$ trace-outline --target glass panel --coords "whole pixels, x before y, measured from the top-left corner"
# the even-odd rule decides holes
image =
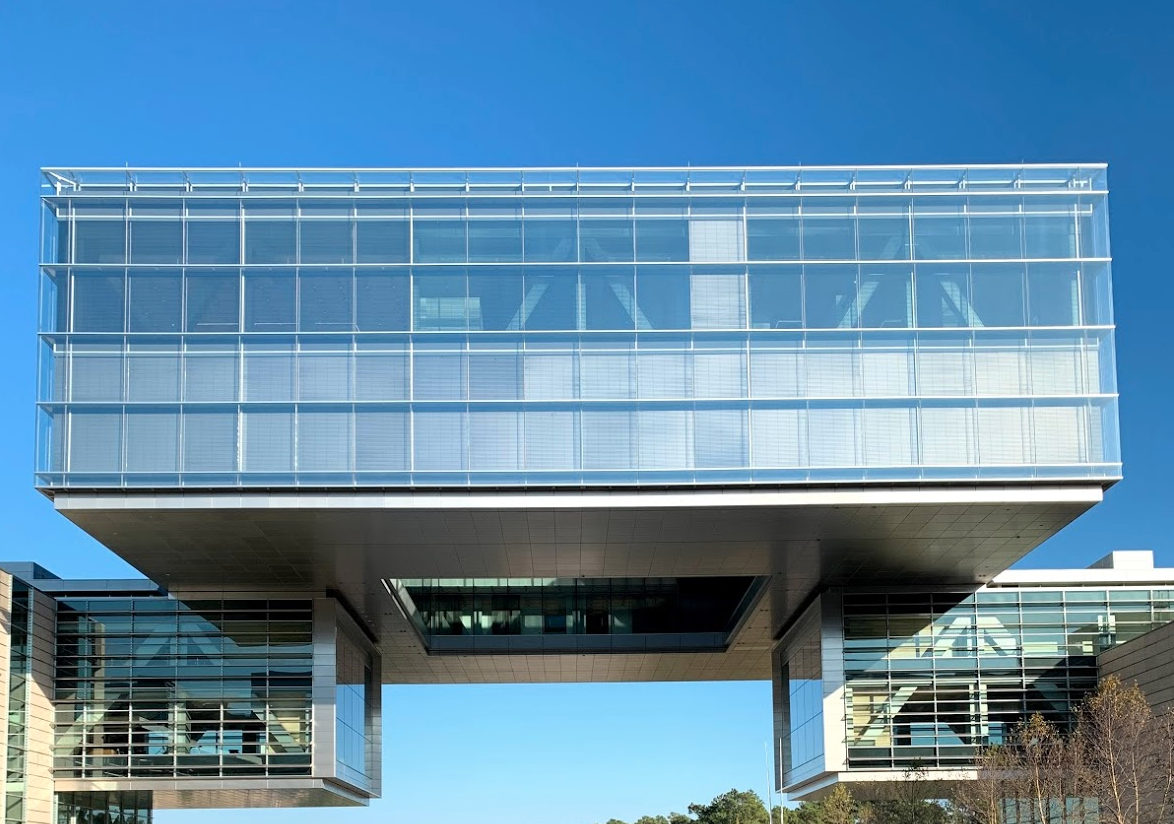
[[[806,327],[811,328],[851,328],[858,325],[859,313],[856,288],[857,270],[855,266],[843,267],[818,266],[804,268],[805,281]]]
[[[887,267],[866,266],[862,266],[858,303],[862,326],[869,328],[905,328],[912,325],[913,303],[913,291],[912,272],[906,267],[895,266]]]
[[[292,220],[285,221],[273,220],[245,220],[245,264],[263,264],[267,263],[290,264],[295,263],[296,253],[296,223]]]
[[[74,271],[72,279],[73,297],[71,303],[73,310],[72,330],[76,332],[121,332],[124,328],[124,269],[111,272]]]
[[[178,269],[168,270],[131,270],[128,276],[129,300],[129,315],[128,332],[141,332],[180,331],[182,318],[182,272]]]
[[[245,270],[245,332],[285,332],[294,330],[296,321],[296,277],[294,270]]]
[[[917,299],[917,325],[923,327],[966,327],[972,325],[979,325],[970,301],[969,284],[969,265],[923,265],[916,267]]]
[[[950,198],[919,198],[914,200],[914,243],[915,257],[924,260],[963,260],[967,258],[967,224],[964,201]]]
[[[802,327],[802,268],[798,266],[770,267],[752,266],[749,273],[751,329],[796,329]]]
[[[522,308],[522,325],[527,330],[572,330],[577,328],[577,314],[578,275],[575,269],[539,269],[527,268],[524,273],[524,294]]]
[[[747,256],[750,261],[798,260],[800,256],[800,221],[796,218],[747,218]]]
[[[409,275],[406,270],[386,269],[364,269],[356,270],[355,281],[355,319],[357,331],[396,331],[409,329]]]
[[[911,257],[910,224],[907,204],[900,202],[891,203],[870,199],[866,201],[862,199],[858,209],[860,214],[859,225],[859,236],[860,256],[861,260],[907,260]]]
[[[357,262],[361,264],[372,263],[405,263],[409,261],[409,222],[401,220],[361,220],[356,222]]]
[[[315,332],[338,331],[350,331],[354,329],[352,298],[353,280],[351,269],[318,272],[304,269],[300,274],[300,320],[299,327],[301,331]]]
[[[524,257],[527,262],[570,262],[577,260],[577,223],[572,220],[549,220],[527,219],[524,223]]]
[[[467,254],[466,223],[462,220],[416,220],[413,224],[413,233],[414,261],[418,263],[462,263],[466,261]]]
[[[299,237],[301,262],[305,264],[324,263],[349,263],[353,262],[352,241],[352,223],[348,220],[304,220],[300,222]]]
[[[1018,259],[1023,256],[1021,207],[1019,201],[990,198],[971,198],[969,206],[970,217],[969,224],[970,248],[971,257],[978,259]]]
[[[637,329],[688,329],[691,323],[690,302],[690,274],[687,267],[641,267],[637,269],[636,284],[637,312]]]
[[[468,253],[470,262],[517,262],[522,260],[522,225],[521,221],[499,220],[471,220],[468,227]]]
[[[240,264],[240,224],[237,220],[203,221],[189,220],[187,224],[187,262],[193,264]]]
[[[1062,202],[1058,204],[1034,203],[1029,202],[1024,219],[1024,233],[1026,254],[1027,258],[1076,258],[1076,222],[1072,209]]]
[[[583,328],[591,330],[632,330],[635,326],[634,272],[631,268],[619,270],[603,271],[596,269],[586,269],[581,272],[580,280],[583,299]]]
[[[522,272],[518,269],[478,268],[471,270],[468,280],[470,329],[474,331],[485,330],[497,331],[506,330],[516,331],[522,329],[524,308],[523,299]]]
[[[469,326],[469,307],[467,293],[467,280],[463,269],[454,270],[443,269],[439,270],[418,270],[413,273],[415,302],[414,329],[424,331],[441,331],[464,330]],[[482,322],[478,312],[475,322],[479,329]]]
[[[1031,264],[1028,268],[1028,304],[1030,312],[1030,326],[1060,326],[1077,325],[1079,321],[1078,274],[1076,264]]]
[[[154,263],[177,264],[182,263],[183,243],[183,225],[180,221],[146,220],[131,220],[130,225],[130,237],[131,263]]]
[[[803,257],[807,260],[852,260],[856,258],[856,222],[852,215],[852,206],[847,204],[839,205],[830,201],[805,201],[803,205],[804,212],[802,221],[803,243]]]
[[[668,262],[689,260],[689,245],[688,224],[687,220],[669,220],[637,219],[635,224],[636,259],[643,262]]]
[[[238,270],[224,271],[211,271],[189,270],[186,274],[186,292],[187,332],[236,332],[239,327],[240,278]]]
[[[75,247],[74,260],[78,263],[126,263],[126,223],[121,220],[77,220],[75,224]]]
[[[972,266],[972,300],[978,326],[1001,327],[1023,326],[1025,322],[1024,272],[1023,265],[977,265]]]
[[[634,260],[634,248],[633,223],[629,220],[589,219],[580,221],[579,228],[580,260],[587,262],[629,262]]]

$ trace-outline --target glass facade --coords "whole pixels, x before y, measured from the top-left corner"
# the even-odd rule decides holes
[[[370,654],[340,632],[336,646],[336,676],[335,699],[336,727],[335,735],[336,757],[336,774],[353,785],[366,789],[372,786],[371,766],[380,755],[371,739],[370,731],[375,721],[372,714],[374,692],[379,690],[380,685],[374,681]]]
[[[843,659],[848,768],[902,768],[917,764],[945,767],[969,765],[982,747],[1003,742],[1014,725],[1036,713],[1064,727],[1070,724],[1079,701],[1097,685],[1097,653],[1174,619],[1174,589],[1099,586],[1064,588],[1020,586],[983,588],[977,592],[845,591],[843,595]]]
[[[1104,167],[1019,166],[962,168],[400,171],[46,171],[42,245],[36,484],[43,488],[106,487],[637,485],[1118,478],[1120,473]]]
[[[824,737],[822,639],[818,610],[812,610],[801,620],[785,648],[776,652],[775,677],[778,682],[779,709],[782,713],[780,756],[784,784],[791,784],[820,773],[824,768]]]
[[[153,819],[152,794],[148,791],[116,791],[112,792],[65,792],[56,794],[57,824],[151,824]]]
[[[6,758],[3,766],[4,824],[25,824],[26,756],[28,745],[28,694],[31,671],[32,611],[32,594],[29,586],[18,579],[13,579],[11,601],[8,673],[3,686],[8,692],[8,712],[6,742]]]
[[[439,579],[387,580],[387,588],[399,601],[430,649],[497,652],[526,646],[517,638],[534,640],[536,648],[555,651],[561,644],[570,650],[590,648],[592,639],[609,649],[620,647],[643,650],[668,649],[724,648],[731,633],[761,591],[765,578],[729,577],[574,579]]]
[[[312,601],[308,599],[179,601],[163,597],[65,598],[58,599],[55,704],[57,717],[54,763],[56,778],[225,777],[307,776],[311,774]]]

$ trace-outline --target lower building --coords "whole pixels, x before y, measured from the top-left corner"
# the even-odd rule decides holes
[[[1137,658],[1116,653],[1115,646],[1133,640],[1174,638],[1169,632],[1146,634],[1174,620],[1174,569],[1155,569],[1151,552],[1116,552],[1083,570],[1009,570],[982,587],[835,587],[821,592],[787,630],[774,654],[775,720],[779,787],[795,800],[818,798],[836,784],[901,780],[913,766],[922,769],[927,780],[956,781],[974,777],[974,758],[987,746],[1004,742],[1015,724],[1036,713],[1064,727],[1072,723],[1076,706],[1098,683],[1098,655],[1103,668]]]
[[[9,564],[0,575],[0,611],[10,683],[0,695],[7,700],[7,728],[0,731],[6,750],[5,823],[30,822],[150,821],[152,809],[266,806],[340,806],[362,804],[380,793],[380,663],[371,640],[334,597],[296,592],[166,592],[150,581],[66,581],[33,564]]]
[[[5,564],[0,572],[0,658],[7,666],[7,681],[0,693],[0,741],[5,767],[4,824],[83,824],[112,820],[148,824],[155,809],[268,806],[339,806],[363,804],[380,793],[381,663],[377,646],[341,600],[323,592],[167,591],[149,580],[63,580],[34,564]],[[933,781],[966,781],[981,748],[1004,741],[1016,723],[1034,713],[1068,726],[1078,703],[1107,672],[1140,682],[1156,704],[1170,699],[1167,673],[1174,643],[1174,569],[1156,569],[1150,552],[1115,552],[1086,570],[1006,570],[984,586],[831,587],[819,591],[784,632],[772,655],[779,788],[795,800],[819,798],[833,786],[900,780],[915,765]],[[752,577],[706,579],[704,588],[687,578],[634,581],[504,580],[490,586],[475,580],[387,579],[384,585],[430,654],[622,654],[622,648],[681,652],[720,648],[739,632],[749,604],[761,596],[763,582]]]

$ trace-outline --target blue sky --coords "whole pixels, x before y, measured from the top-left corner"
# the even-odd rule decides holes
[[[1174,62],[1168,57],[1174,10],[1164,3],[1042,2],[679,2],[600,0],[590,3],[479,3],[67,2],[0,5],[0,273],[0,385],[9,388],[0,407],[0,496],[5,516],[4,558],[33,559],[70,576],[126,574],[124,564],[65,521],[31,488],[38,167],[45,165],[608,165],[1107,161],[1109,165],[1125,478],[1102,504],[1030,556],[1024,566],[1083,565],[1111,548],[1154,548],[1160,562],[1174,566],[1167,478],[1171,464],[1169,331],[1174,285],[1161,250],[1170,237],[1173,201],[1163,195],[1174,116]],[[765,791],[763,743],[772,730],[768,684],[391,687],[385,695],[385,798],[368,809],[329,812],[340,822],[385,821],[576,824],[679,810],[734,786]],[[217,812],[221,822],[319,822],[322,810]],[[206,821],[209,812],[163,813],[159,823]]]

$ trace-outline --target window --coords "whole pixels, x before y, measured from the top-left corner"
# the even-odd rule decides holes
[[[1023,326],[1025,321],[1024,271],[1022,265],[977,265],[972,266],[972,301],[978,325],[989,327],[1012,327]]]
[[[186,276],[186,295],[187,331],[196,332],[236,332],[239,327],[240,277],[238,271],[211,271],[189,270]]]
[[[73,291],[73,317],[72,332],[121,332],[124,328],[124,270],[120,269],[115,272],[74,271],[72,279]]]
[[[126,223],[122,220],[76,220],[75,225],[75,247],[74,260],[78,263],[113,263],[118,264],[126,262]]]
[[[157,220],[132,220],[130,224],[130,237],[131,263],[151,263],[178,264],[182,262],[183,246],[183,224],[178,220],[171,221]]]
[[[191,264],[240,264],[240,223],[236,220],[188,220],[187,227],[187,262]]]
[[[857,326],[859,310],[856,291],[856,267],[839,267],[818,266],[805,268],[805,288],[806,324],[808,328],[851,328]]]
[[[294,270],[245,270],[245,332],[281,332],[294,330],[296,321],[296,279]]]
[[[636,312],[633,273],[631,268],[603,272],[597,269],[586,269],[581,272],[582,291],[585,302],[584,310],[585,328],[592,330],[630,330],[634,328]]]
[[[245,263],[250,264],[291,264],[295,262],[296,254],[296,225],[293,220],[245,220]]]
[[[749,260],[764,261],[798,260],[800,256],[800,221],[796,218],[771,218],[761,217],[747,219],[747,256]]]
[[[352,269],[328,271],[303,270],[300,275],[300,330],[312,332],[337,331],[350,331],[354,329],[352,300],[353,284]]]
[[[523,223],[524,243],[524,259],[528,262],[570,262],[577,260],[577,230],[575,220],[539,219],[528,219]]]
[[[396,331],[409,329],[409,273],[405,270],[359,268],[355,275],[355,319],[357,331]]]
[[[690,327],[690,275],[687,267],[641,267],[637,270],[636,287],[638,329],[686,329]]]
[[[473,220],[468,225],[468,253],[470,262],[517,262],[522,260],[522,222],[514,220]]]
[[[413,225],[414,261],[418,263],[464,263],[467,258],[466,222],[462,220],[416,220]]]
[[[356,224],[356,243],[357,249],[356,262],[361,264],[374,263],[405,263],[409,261],[409,223],[405,220],[358,220]]]
[[[856,258],[856,222],[852,214],[852,206],[828,200],[805,200],[803,204],[802,232],[803,236],[803,259],[808,260],[852,260]]]
[[[303,219],[300,225],[300,234],[299,239],[301,262],[305,264],[351,263],[353,259],[352,242],[352,225],[349,220]]]
[[[916,272],[917,296],[917,325],[921,327],[965,327],[977,324],[970,301],[969,286],[969,267],[964,265],[955,267],[935,265],[918,265]]]
[[[524,280],[524,295],[521,310],[523,328],[527,330],[572,330],[577,328],[577,309],[578,275],[575,269],[542,269],[525,269]]]
[[[585,262],[629,262],[634,260],[633,225],[629,219],[588,219],[580,221],[579,227],[580,259]]]
[[[635,224],[636,258],[641,262],[662,262],[685,261],[689,259],[689,228],[687,220],[677,219],[636,219]]]
[[[128,332],[177,332],[181,330],[182,314],[182,273],[180,269],[140,270],[132,269],[128,276],[129,300],[129,313]]]

